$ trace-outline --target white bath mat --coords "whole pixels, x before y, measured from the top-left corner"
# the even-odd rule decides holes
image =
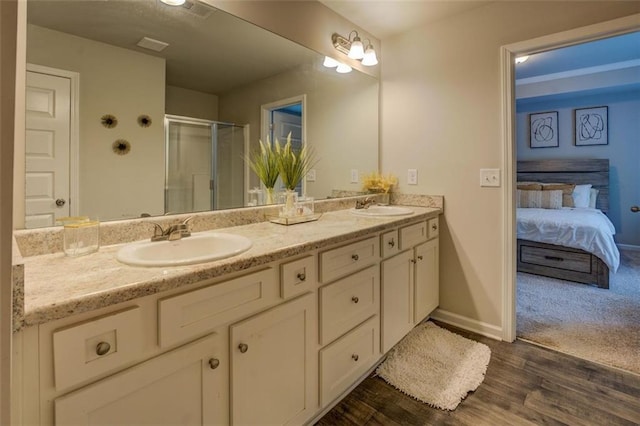
[[[473,341],[439,327],[431,322],[427,322],[418,326],[391,350],[387,358],[376,370],[377,374],[391,385],[409,396],[437,408],[448,410],[454,410],[469,391],[474,391],[483,381],[491,355],[489,347],[481,343]]]

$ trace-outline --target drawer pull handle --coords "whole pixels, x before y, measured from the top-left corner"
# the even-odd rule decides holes
[[[210,358],[208,362],[211,369],[216,369],[220,365],[220,361],[219,360],[215,358]]]
[[[394,247],[395,246],[395,242],[394,239],[391,239],[388,243],[388,244],[390,247]]]
[[[304,273],[298,273],[297,276],[298,280],[301,281],[305,281],[306,279],[306,274]]]
[[[354,254],[351,256],[352,260],[357,261],[359,260],[359,256],[358,254]]]
[[[101,341],[103,342],[98,343],[96,347],[96,353],[98,356],[102,356],[106,354],[110,351],[111,347],[109,343],[107,342]]]
[[[418,260],[423,260],[423,256],[420,255],[418,256],[417,257]]]
[[[563,258],[554,256],[550,256],[544,255],[545,259],[561,262],[564,260]]]
[[[359,302],[359,298],[357,296],[353,296],[351,299],[353,303],[357,304]]]
[[[248,345],[244,343],[240,343],[238,346],[239,351],[242,353],[246,353],[248,350]]]
[[[357,354],[352,354],[351,358],[355,361],[357,362],[359,359],[359,355]]]

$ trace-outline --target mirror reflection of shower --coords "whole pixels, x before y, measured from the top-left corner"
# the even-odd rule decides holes
[[[170,115],[165,115],[165,214],[183,213],[243,207],[245,203],[245,186],[244,181],[245,169],[244,158],[246,127],[234,124]]]

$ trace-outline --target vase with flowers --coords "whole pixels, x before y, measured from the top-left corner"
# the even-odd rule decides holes
[[[275,148],[277,161],[280,177],[286,190],[284,206],[281,215],[284,216],[295,216],[295,206],[297,195],[296,188],[308,172],[317,162],[315,159],[315,151],[305,143],[301,149],[297,151],[292,148],[291,141],[291,133],[288,134],[286,142],[282,147],[276,139]]]
[[[363,190],[371,194],[382,194],[378,203],[382,205],[389,205],[390,193],[393,187],[398,184],[398,179],[392,174],[384,175],[376,171],[363,176]]]
[[[259,139],[259,150],[253,151],[246,159],[251,169],[255,172],[259,179],[265,187],[265,204],[275,204],[274,196],[275,192],[274,188],[279,176],[279,168],[277,154],[268,137],[266,143]]]

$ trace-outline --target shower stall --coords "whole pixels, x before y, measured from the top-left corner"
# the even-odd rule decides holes
[[[233,124],[171,115],[165,115],[165,147],[166,151],[165,188],[165,214],[184,213],[242,207],[245,203],[245,144],[247,127]]]

